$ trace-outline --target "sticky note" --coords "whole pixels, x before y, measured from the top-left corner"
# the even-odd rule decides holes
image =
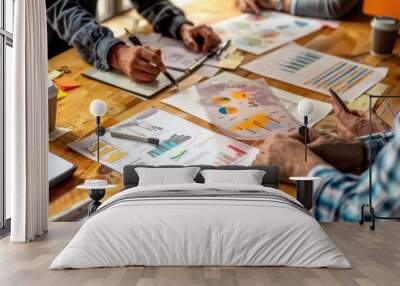
[[[218,63],[218,67],[226,69],[234,70],[235,69],[241,64],[244,58],[243,56],[237,53],[235,53],[228,56],[228,57],[222,60]]]
[[[348,103],[347,105],[350,109],[354,109],[360,111],[368,111],[369,109],[369,95],[367,94],[363,94],[363,95]],[[378,99],[379,98],[372,98],[372,103],[371,101],[372,107],[374,107]]]
[[[58,78],[63,75],[63,72],[61,72],[57,70],[54,70],[49,73],[48,74],[48,79],[52,81],[56,79],[57,78]]]
[[[58,90],[57,97],[57,99],[61,99],[69,95],[67,92],[60,90]]]
[[[59,89],[65,92],[66,91],[76,88],[81,86],[81,84],[71,77],[65,76],[63,76],[63,77],[55,79],[54,81],[58,88]]]
[[[387,89],[388,89],[389,85],[381,83],[378,83],[366,92],[367,94],[375,96],[380,96],[384,94]]]

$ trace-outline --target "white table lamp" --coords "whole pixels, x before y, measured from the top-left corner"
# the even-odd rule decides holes
[[[105,128],[100,125],[100,123],[101,117],[105,115],[107,111],[107,104],[102,100],[98,99],[91,101],[90,107],[90,111],[92,115],[96,117],[96,130],[95,132],[97,136],[97,148],[96,146],[97,152],[97,162],[99,162],[99,149],[100,144],[99,141],[100,136],[104,135],[106,131]]]

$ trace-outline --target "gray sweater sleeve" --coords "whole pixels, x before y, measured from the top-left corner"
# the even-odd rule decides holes
[[[357,4],[360,0],[291,0],[294,1],[293,11],[295,15],[303,16],[320,18],[329,19],[338,19],[344,16],[352,10]]]
[[[114,45],[122,42],[122,41],[114,37],[112,31],[105,27],[100,26],[95,20],[94,16],[88,12],[79,4],[78,0],[47,0],[47,19],[52,28],[57,32],[58,36],[76,49],[79,53],[82,59],[99,69],[103,70],[110,69],[107,59],[110,48]]]
[[[47,8],[47,19],[49,24],[59,37],[75,48],[79,53],[81,58],[98,69],[106,70],[111,68],[107,60],[111,47],[119,43],[124,43],[120,40],[115,38],[111,30],[98,24],[95,20],[94,16],[82,7],[79,0],[46,0]],[[131,0],[137,10],[154,25],[154,29],[164,35],[176,38],[180,38],[179,31],[180,26],[185,23],[190,23],[186,18],[183,12],[167,0]]]

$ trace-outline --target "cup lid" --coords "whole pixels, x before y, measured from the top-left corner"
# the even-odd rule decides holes
[[[57,96],[57,89],[53,82],[54,81],[48,80],[48,99],[53,98]]]
[[[387,31],[398,31],[400,28],[400,21],[397,20],[393,18],[383,17],[376,17],[372,20],[371,25],[371,27],[375,29]]]

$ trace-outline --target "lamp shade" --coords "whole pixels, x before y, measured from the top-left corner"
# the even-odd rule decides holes
[[[400,20],[400,1],[398,0],[364,0],[364,3],[363,10],[365,14],[375,16],[381,16],[394,18]]]
[[[314,107],[311,101],[307,100],[301,100],[298,104],[298,112],[301,116],[305,117],[310,115],[313,111]]]
[[[104,116],[107,110],[107,105],[103,100],[97,99],[95,100],[93,100],[90,105],[90,112],[91,112],[93,116]]]

